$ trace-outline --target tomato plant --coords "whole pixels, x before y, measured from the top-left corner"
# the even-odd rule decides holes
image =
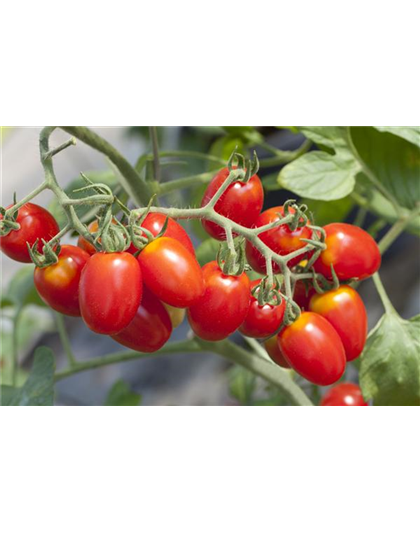
[[[27,244],[32,247],[38,239],[37,250],[42,253],[43,244],[43,240],[48,241],[54,237],[59,231],[59,227],[53,216],[46,210],[40,206],[28,202],[19,208],[16,220],[20,227],[3,236],[0,236],[0,248],[4,254],[16,261],[26,263],[31,263],[31,257],[30,257]],[[6,209],[12,208],[13,204],[7,207]],[[0,221],[3,217],[0,214]]]
[[[311,238],[312,233],[310,229],[306,226],[293,230],[286,224],[282,224],[274,228],[259,234],[261,241],[269,247],[274,252],[283,256],[296,251],[305,247],[306,243],[300,239],[307,238]],[[264,274],[266,273],[266,261],[263,255],[253,244],[248,241],[246,245],[246,251],[248,262],[255,271]],[[277,206],[269,209],[260,214],[254,223],[257,228],[276,221],[280,217],[284,216],[284,206]],[[290,260],[289,265],[293,266],[297,264],[302,260],[302,255]],[[280,272],[280,266],[273,262],[273,268],[274,272]],[[289,208],[290,213],[295,213],[294,208]]]
[[[224,216],[233,221],[246,227],[251,227],[255,222],[262,209],[264,197],[264,193],[261,181],[257,175],[253,175],[247,183],[238,181],[231,184],[218,200],[214,208],[216,212]],[[208,186],[203,197],[201,205],[203,206],[207,205],[225,181],[230,172],[228,168],[223,168],[220,172],[216,174]],[[226,234],[225,229],[213,222],[204,219],[202,223],[204,228],[211,237],[220,240],[226,239]]]
[[[347,285],[344,285],[335,290],[329,291],[323,294],[316,294],[312,296],[309,306],[309,310],[318,314],[326,318],[338,333],[345,349],[347,361],[351,361],[360,356],[365,345],[368,327],[366,310],[362,300],[356,291]]]
[[[79,296],[81,315],[88,327],[97,333],[112,335],[118,333],[130,324],[134,317],[140,304],[143,290],[141,270],[137,260],[130,254],[126,252],[118,253],[109,253],[101,252],[91,256],[82,272],[79,288]]]
[[[177,240],[167,237],[160,237],[150,243],[143,249],[138,257],[145,283],[154,294],[164,302],[175,307],[188,307],[196,303],[202,295],[204,290],[204,281],[201,269],[195,257]]]
[[[90,257],[88,253],[78,247],[71,245],[63,245],[58,256],[58,262],[44,268],[36,267],[34,273],[34,281],[36,289],[41,297],[52,309],[63,314],[71,316],[81,316],[79,302],[79,284],[82,271]]]
[[[300,317],[291,325],[283,329],[278,336],[278,342],[280,350],[291,367],[304,377],[313,383],[324,386],[333,384],[340,379],[344,372],[346,363],[345,351],[339,335],[326,319],[319,315],[311,312],[303,312]]]
[[[341,383],[331,388],[322,398],[320,405],[323,406],[365,406],[369,405],[364,400],[361,389],[358,385],[351,383]]]
[[[381,262],[381,255],[378,246],[373,238],[365,231],[359,227],[343,223],[333,223],[324,227],[326,234],[326,250],[322,252],[315,264],[315,270],[332,280],[331,266],[333,266],[337,277],[341,280],[347,280],[353,278],[360,279],[364,279],[374,274],[379,269]]]
[[[112,337],[117,342],[127,347],[140,352],[150,353],[159,350],[168,340],[172,331],[172,324],[168,313],[165,307],[153,293],[145,286],[144,288],[142,300],[134,317],[127,327]]]
[[[239,276],[225,275],[219,267],[216,260],[202,267],[205,286],[204,294],[198,302],[189,308],[187,314],[189,322],[196,335],[205,340],[214,341],[224,339],[234,332],[245,320],[250,304],[250,283],[248,277],[243,273]]]

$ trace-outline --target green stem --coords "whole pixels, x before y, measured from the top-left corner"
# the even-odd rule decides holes
[[[159,152],[157,129],[154,125],[149,127],[151,141],[152,145],[153,155],[154,180],[159,183],[161,179],[160,167]]]
[[[309,150],[312,145],[312,141],[306,139],[298,149],[293,151],[285,151],[277,150],[277,154],[275,157],[262,159],[260,161],[260,167],[265,168],[269,167],[276,166],[294,161]]]
[[[60,128],[72,135],[91,147],[106,155],[110,160],[118,169],[124,180],[123,186],[138,205],[147,205],[151,195],[148,185],[139,175],[131,165],[113,146],[100,136],[88,128],[84,127],[64,126]]]
[[[378,273],[377,271],[373,276],[373,280],[376,288],[381,300],[387,314],[396,314],[396,311],[393,306],[389,298],[383,285],[380,277]]]
[[[42,192],[46,189],[47,189],[47,185],[46,181],[43,181],[43,182],[27,195],[22,199],[11,207],[6,212],[7,215],[12,214],[25,204],[31,200]]]
[[[74,374],[88,370],[104,366],[142,358],[159,356],[159,355],[179,353],[186,353],[199,351],[199,346],[193,340],[184,340],[186,341],[181,341],[169,343],[164,346],[158,351],[154,353],[145,353],[134,351],[124,351],[118,352],[82,362],[78,362],[72,367],[66,369],[66,370],[56,373],[55,378],[56,381],[69,377]]]
[[[157,190],[157,194],[162,195],[167,194],[175,190],[198,186],[201,184],[205,183],[205,184],[209,183],[217,171],[217,168],[215,171],[207,172],[170,181],[158,184]]]
[[[243,348],[228,340],[216,342],[208,342],[197,338],[197,343],[204,349],[221,355],[232,362],[240,365],[261,377],[281,390],[288,398],[293,405],[308,406],[312,405],[310,400],[298,385],[295,384],[284,369],[249,352]]]
[[[402,218],[395,223],[384,236],[380,241],[378,245],[382,255],[391,245],[405,229],[409,222],[409,218]]]
[[[77,363],[72,350],[70,342],[64,322],[64,318],[62,314],[57,312],[54,312],[57,328],[62,345],[63,348],[68,360],[70,367],[74,367]]]

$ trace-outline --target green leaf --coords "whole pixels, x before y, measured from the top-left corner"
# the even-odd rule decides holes
[[[253,396],[256,385],[256,375],[253,373],[239,366],[234,366],[229,373],[229,391],[231,396],[239,401],[241,405],[252,405],[253,401]]]
[[[52,406],[54,403],[54,380],[55,362],[53,352],[48,347],[39,347],[35,352],[33,366],[28,378],[24,385],[13,394],[8,390],[6,390],[6,397],[9,401],[8,405],[19,406]]]
[[[39,296],[36,290],[33,279],[34,265],[29,265],[19,268],[9,283],[8,288],[2,300],[2,307],[12,304],[19,308],[29,304],[46,307],[44,303]]]
[[[343,221],[351,211],[354,205],[353,199],[349,196],[338,200],[330,201],[326,201],[307,199],[302,199],[301,203],[307,205],[310,212],[314,213],[314,220],[316,225],[323,226],[330,223]]]
[[[354,144],[360,156],[388,192],[395,198],[399,205],[408,209],[414,209],[420,202],[420,146],[415,145],[399,136],[386,132],[380,132],[372,127],[351,127],[351,133]]]
[[[344,127],[299,127],[300,132],[317,144],[324,151],[310,152],[285,166],[279,173],[278,181],[281,186],[303,197],[318,200],[336,200],[347,196],[353,191],[355,184],[355,178],[361,167],[352,154],[348,144],[348,130]]]
[[[363,394],[366,399],[373,399],[374,405],[420,405],[420,314],[408,321],[402,319],[395,313],[386,313],[380,320],[376,327],[370,332],[361,360],[360,371],[360,382]]]
[[[381,132],[387,132],[400,137],[416,145],[416,146],[420,146],[420,126],[408,127],[386,127],[376,126],[375,129]]]
[[[118,380],[113,386],[110,390],[107,397],[105,404],[107,406],[137,406],[141,404],[141,395],[134,392],[130,389],[129,385],[122,380]]]
[[[114,172],[107,170],[105,171],[88,171],[83,173],[93,182],[96,183],[102,183],[109,186],[112,190],[118,185],[118,180]],[[67,218],[57,199],[55,198],[48,204],[48,209],[55,218],[62,229],[67,224]],[[79,177],[75,179],[64,189],[68,196],[75,199],[84,197],[87,195],[86,191],[75,193],[72,191],[86,186],[86,183],[80,175]],[[76,209],[79,217],[83,219],[92,212],[92,206],[77,206]]]
[[[11,405],[11,403],[14,397],[19,390],[18,388],[10,386],[4,385],[3,384],[0,388],[0,406],[7,406]]]
[[[212,238],[208,238],[200,244],[196,250],[196,255],[197,259],[201,266],[215,259],[218,252],[220,246],[220,242]]]

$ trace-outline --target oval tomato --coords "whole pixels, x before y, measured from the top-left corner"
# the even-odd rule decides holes
[[[302,280],[298,280],[295,285],[293,296],[293,299],[301,309],[305,310],[309,310],[309,304],[311,297],[317,292],[310,281],[305,282]]]
[[[202,271],[195,257],[177,240],[167,237],[160,237],[147,245],[137,257],[147,286],[160,300],[175,307],[188,307],[196,303],[204,292],[204,281]]]
[[[263,188],[259,177],[255,174],[247,183],[241,182],[235,182],[231,184],[216,203],[215,208],[216,212],[245,227],[251,227],[255,222],[263,207],[264,195]],[[206,206],[228,177],[229,173],[229,168],[224,168],[215,175],[205,191],[202,201],[201,206]],[[203,220],[202,224],[207,233],[212,237],[219,240],[226,240],[225,230],[220,226],[210,221]]]
[[[315,270],[319,273],[323,275],[328,279],[332,279],[331,270],[331,264],[333,266],[339,280],[347,280],[353,278],[360,279],[364,279],[374,274],[379,268],[381,264],[381,255],[377,244],[373,238],[365,231],[359,227],[344,223],[332,223],[324,227],[326,234],[326,241],[327,249],[321,253],[314,265]]]
[[[247,314],[250,303],[250,284],[249,279],[244,272],[239,276],[231,276],[223,274],[215,260],[205,265],[202,270],[205,282],[205,291],[203,296],[195,305],[190,307],[187,314],[190,325],[196,335],[205,340],[214,341],[224,339],[234,332],[243,322]]]
[[[284,298],[279,305],[266,304],[262,306],[259,305],[257,298],[250,293],[250,306],[246,317],[239,329],[241,333],[249,337],[258,338],[264,338],[273,335],[280,326],[284,317],[285,307],[285,302]],[[261,282],[261,279],[251,282],[251,290]]]
[[[168,221],[167,227],[163,236],[177,240],[191,253],[195,256],[195,251],[191,240],[188,234],[180,224],[173,219],[166,216],[160,213],[149,213],[141,225],[144,228],[148,230],[156,237],[162,229],[167,217]],[[131,253],[137,252],[138,250],[132,243],[127,251]]]
[[[357,358],[362,352],[366,341],[368,326],[366,309],[362,300],[358,293],[351,287],[344,285],[335,290],[331,290],[323,294],[316,294],[310,299],[309,310],[322,316],[330,322],[339,335],[343,344],[346,354],[347,361],[351,361]]]
[[[112,335],[118,333],[130,324],[134,317],[140,304],[143,290],[141,269],[137,260],[130,254],[126,252],[114,253],[99,252],[91,256],[82,272],[79,288],[79,298],[81,314],[88,327],[97,333]]]
[[[25,203],[18,211],[16,222],[20,224],[20,229],[11,231],[8,235],[0,237],[0,247],[4,254],[16,261],[27,263],[31,263],[32,261],[28,252],[27,243],[32,246],[38,238],[39,240],[37,248],[41,254],[44,245],[42,239],[49,242],[59,231],[59,227],[53,216],[45,209],[35,204],[29,203]],[[9,205],[7,209],[13,206]],[[2,217],[0,214],[0,221]]]
[[[112,336],[113,339],[124,346],[137,351],[149,353],[159,350],[168,340],[172,331],[172,325],[169,315],[162,302],[144,285],[144,289],[142,300],[133,319],[128,326],[119,333]]]
[[[34,271],[34,280],[35,286],[42,300],[54,310],[63,314],[71,316],[81,316],[79,302],[79,284],[82,271],[90,256],[87,253],[76,246],[70,245],[63,245],[58,256],[58,262],[45,268],[36,267]]]
[[[299,318],[291,325],[284,328],[278,335],[279,347],[285,358],[293,369],[305,378],[315,384],[325,386],[336,382],[344,373],[346,362],[344,347],[338,334],[330,323],[321,316],[311,312],[303,312]]]
[[[307,226],[291,231],[287,225],[283,224],[279,226],[259,234],[260,239],[273,251],[280,255],[286,255],[299,249],[304,247],[307,243],[301,240],[303,238],[311,238],[312,232]],[[247,240],[246,247],[246,251],[247,259],[250,265],[255,271],[266,274],[266,264],[264,256]],[[259,215],[255,222],[255,227],[260,227],[273,222],[279,218],[284,216],[284,208],[281,206],[268,209]],[[289,267],[296,266],[302,259],[301,255],[288,262]],[[273,262],[273,269],[274,273],[280,272],[280,266]],[[289,208],[290,213],[294,212],[293,208]]]
[[[320,405],[323,406],[367,406],[368,404],[364,400],[361,390],[356,384],[350,383],[341,383],[331,388],[322,398]]]
[[[290,368],[289,364],[280,350],[277,335],[272,337],[263,343],[266,350],[270,357],[275,363],[284,368]]]

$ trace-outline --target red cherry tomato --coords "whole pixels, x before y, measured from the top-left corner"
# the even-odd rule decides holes
[[[195,257],[177,240],[167,237],[160,237],[147,245],[138,256],[138,261],[141,267],[145,283],[154,294],[162,301],[176,307],[188,307],[196,303],[204,293],[204,281],[202,271]]]
[[[257,298],[251,294],[250,297],[250,306],[246,317],[239,329],[241,333],[249,337],[258,338],[264,338],[273,335],[280,326],[284,316],[285,308],[285,302],[283,298],[279,305],[266,304],[262,306],[259,305]],[[260,283],[261,279],[251,282],[251,290]]]
[[[332,279],[331,269],[332,264],[339,280],[346,280],[351,278],[364,279],[374,274],[379,268],[381,264],[381,255],[377,244],[373,238],[365,231],[359,227],[343,223],[332,223],[324,227],[326,234],[326,241],[327,249],[321,253],[314,265],[315,270],[323,275],[328,279]]]
[[[16,222],[20,224],[20,229],[12,231],[5,236],[0,237],[0,248],[7,256],[19,262],[28,263],[32,263],[27,247],[27,241],[31,247],[38,238],[39,240],[37,250],[42,253],[43,245],[42,239],[48,241],[54,237],[59,231],[59,227],[53,216],[45,209],[35,204],[29,203],[25,203],[18,211]],[[0,214],[0,221],[3,217]],[[7,209],[13,206],[9,205]]]
[[[79,304],[79,284],[82,271],[90,256],[84,250],[72,245],[63,245],[58,256],[58,262],[45,268],[36,267],[34,271],[34,282],[37,290],[43,301],[56,311],[69,316],[81,316]]]
[[[190,307],[187,314],[190,325],[196,335],[205,340],[214,341],[224,339],[234,332],[243,322],[247,314],[250,303],[250,284],[249,279],[244,273],[239,276],[231,276],[223,274],[215,260],[203,266],[203,272],[205,283],[205,291],[203,296],[195,305]]]
[[[134,318],[126,328],[116,335],[112,336],[115,341],[127,347],[140,352],[154,352],[160,349],[168,340],[172,331],[172,325],[169,315],[162,302],[144,285],[143,298]]]
[[[294,293],[293,295],[293,299],[301,309],[305,310],[309,310],[309,303],[311,298],[316,292],[311,282],[309,281],[304,282],[303,280],[298,280],[295,285]]]
[[[137,260],[130,254],[126,252],[116,253],[108,253],[100,252],[91,256],[82,272],[79,288],[79,298],[81,313],[84,320],[88,327],[97,333],[112,335],[118,333],[130,324],[136,313],[141,301],[143,288],[141,270]]]
[[[162,229],[167,217],[168,219],[168,224],[163,236],[177,240],[191,253],[195,256],[195,251],[193,245],[189,236],[181,225],[173,219],[168,217],[160,213],[149,213],[141,225],[144,228],[148,230],[156,237]],[[132,243],[127,251],[130,253],[134,253],[138,251]]]
[[[357,358],[362,353],[366,340],[368,327],[366,310],[363,302],[358,293],[351,287],[344,285],[337,289],[329,291],[323,294],[316,294],[310,299],[309,310],[322,316],[332,325],[339,335],[343,344],[346,354],[347,361],[351,361]]]
[[[320,482],[321,495],[320,507],[321,513],[321,533],[368,533],[369,529],[369,411],[359,388],[351,383],[341,383],[327,392],[321,402],[320,432],[321,440]]]
[[[263,188],[259,176],[255,175],[246,183],[240,182],[235,182],[231,184],[216,203],[215,208],[216,212],[245,227],[251,227],[255,222],[262,209],[264,198]],[[228,168],[224,168],[216,174],[208,186],[204,194],[201,205],[205,207],[220,187],[225,181],[229,174]],[[220,240],[226,240],[225,230],[222,227],[210,221],[203,220],[202,223],[204,228],[211,237]]]
[[[338,334],[328,321],[321,316],[311,312],[303,312],[299,318],[291,325],[283,329],[278,336],[279,347],[285,358],[294,370],[313,383],[324,386],[330,385],[340,379],[344,372],[346,363],[346,358],[343,345]]]
[[[284,368],[290,368],[289,364],[280,350],[277,336],[274,336],[264,342],[265,349],[273,361],[280,366]]]
[[[303,238],[311,238],[312,234],[311,230],[307,226],[291,231],[287,225],[283,224],[279,226],[259,234],[260,239],[272,250],[279,255],[286,255],[299,249],[304,247],[307,243],[301,240]],[[260,273],[266,273],[266,264],[264,256],[247,240],[246,247],[246,254],[249,263],[254,270]],[[279,218],[278,213],[282,218],[284,214],[284,208],[281,206],[268,209],[261,214],[256,220],[254,226],[260,227],[275,221]],[[302,256],[298,256],[287,263],[291,267],[296,265],[302,260]],[[273,271],[276,273],[280,272],[280,267],[273,262]],[[293,208],[289,208],[290,213],[294,212]]]

